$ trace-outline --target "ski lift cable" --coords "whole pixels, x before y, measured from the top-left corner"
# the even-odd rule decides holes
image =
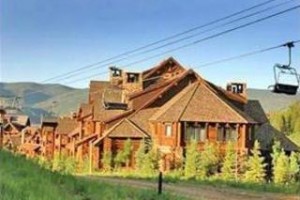
[[[48,82],[74,73],[75,72],[82,71],[106,62],[114,60],[121,57],[126,56],[139,51],[155,45],[178,37],[209,26],[220,22],[231,18],[237,16],[241,14],[257,8],[271,3],[276,1],[278,0],[268,0],[261,3],[241,10],[233,13],[224,17],[219,18],[211,21],[207,23],[197,26],[169,36],[165,38],[156,41],[139,47],[119,54],[103,60],[96,62],[92,64],[81,67],[76,69],[69,72],[64,73],[45,80],[41,82]]]
[[[273,14],[255,20],[230,29],[228,29],[219,33],[209,36],[205,38],[200,39],[184,45],[171,49],[155,55],[138,60],[128,64],[126,65],[129,66],[135,64],[141,63],[171,52],[172,52],[191,46],[195,45],[199,43],[213,38],[218,37],[222,35],[227,34],[234,31],[260,22],[283,14],[300,8],[300,4],[296,6],[294,6],[289,8]],[[95,74],[94,74],[90,76],[71,81],[64,84],[68,84],[77,82],[91,78],[97,76],[102,75],[107,73],[109,72],[103,72]],[[40,92],[41,91],[37,91],[24,95],[23,96],[23,97],[28,96],[34,93]]]
[[[92,66],[88,68],[84,69],[86,70],[89,69],[89,71],[97,70],[100,68],[107,67],[107,65],[112,65],[118,62],[126,60],[130,58],[132,58],[158,50],[175,44],[180,43],[198,36],[223,27],[240,21],[260,14],[267,12],[279,7],[283,6],[292,2],[296,0],[288,0],[290,1],[285,1],[268,7],[240,17],[218,25],[211,27],[213,28],[206,29],[200,32],[186,36],[182,38],[177,39],[153,48],[147,49],[127,56],[102,65]],[[82,70],[73,73],[67,76],[61,78],[55,80],[58,81],[69,79],[75,76],[78,76],[82,74]]]

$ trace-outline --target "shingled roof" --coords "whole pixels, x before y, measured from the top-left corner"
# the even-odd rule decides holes
[[[80,117],[82,118],[92,115],[93,110],[93,106],[91,104],[83,103],[80,105],[79,111],[80,113]]]
[[[157,65],[147,70],[142,73],[144,79],[151,78],[149,77],[157,76],[156,73],[160,73],[160,72],[165,69],[162,69],[166,67],[166,65],[171,64],[178,66],[181,70],[182,68],[182,72],[185,71],[185,70],[179,62],[172,57],[170,57],[166,59],[161,62]]]
[[[295,151],[299,152],[300,151],[300,147],[299,147],[294,143],[287,137],[286,137],[284,133],[281,132],[275,128],[269,123],[264,123],[264,124],[260,126],[258,130],[256,131],[255,138],[260,142],[261,148],[261,149],[266,150],[271,150],[273,145],[274,141],[279,141],[282,148],[287,151]]]
[[[78,124],[76,120],[77,119],[73,119],[68,117],[64,117],[62,118],[58,118],[58,120],[57,133],[62,134],[68,134],[72,132],[77,126]]]
[[[209,87],[204,82],[200,80],[192,85],[187,87],[162,107],[159,112],[154,115],[150,120],[157,121],[167,121],[171,122],[176,121],[191,121],[208,122],[231,123],[257,123],[251,117],[244,113],[232,104],[229,102],[224,101],[224,99],[220,97]]]
[[[105,137],[114,138],[147,138],[150,136],[141,129],[132,121],[128,119],[124,119],[119,122],[106,131],[105,132],[103,137],[97,139],[94,143],[94,145],[98,145]]]
[[[91,81],[90,86],[90,97],[91,95],[93,100],[89,105],[93,107],[93,120],[95,121],[99,121],[103,122],[111,118],[124,113],[127,111],[120,109],[105,109],[105,102],[111,102],[115,103],[122,102],[122,90],[116,87],[111,85],[110,82],[102,81]]]
[[[269,121],[259,101],[257,100],[248,100],[247,104],[244,105],[244,111],[256,121],[260,123],[265,123]]]

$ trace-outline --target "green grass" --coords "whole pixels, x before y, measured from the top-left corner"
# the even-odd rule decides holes
[[[14,155],[8,152],[0,151],[0,199],[3,200],[95,200],[101,199],[110,200],[126,199],[131,200],[152,200],[157,199],[164,200],[183,199],[181,198],[172,196],[166,193],[162,195],[157,195],[156,191],[152,190],[139,190],[128,187],[123,187],[111,185],[96,181],[80,179],[70,175],[64,175],[46,170],[47,169],[42,168],[34,162],[18,155]]]

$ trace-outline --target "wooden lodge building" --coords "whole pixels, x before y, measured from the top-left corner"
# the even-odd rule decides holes
[[[141,73],[126,72],[121,69],[110,67],[110,81],[91,81],[89,91],[88,102],[81,104],[77,115],[78,126],[69,134],[71,145],[70,153],[80,160],[88,157],[94,168],[101,168],[101,159],[105,151],[110,151],[114,154],[122,148],[126,139],[131,139],[133,146],[133,151],[137,150],[142,140],[151,141],[153,148],[157,149],[162,156],[165,170],[170,168],[175,161],[184,155],[187,143],[192,139],[197,139],[200,151],[206,141],[220,144],[220,148],[224,150],[227,142],[232,140],[236,145],[236,149],[240,154],[248,153],[253,146],[255,139],[259,139],[265,149],[269,148],[275,138],[279,138],[286,151],[298,150],[300,149],[281,133],[275,130],[270,124],[259,102],[247,98],[246,83],[229,83],[225,90],[204,79],[191,69],[186,69],[173,58],[168,58],[156,66]],[[273,128],[271,136],[265,136],[265,127]]]
[[[279,140],[286,151],[300,151],[298,147],[285,136],[270,125],[267,117],[258,101],[248,99],[246,84],[237,82],[228,83],[227,88],[223,89],[204,79],[193,70],[184,68],[181,64],[171,57],[152,68],[141,73],[127,72],[115,67],[110,67],[110,81],[90,81],[88,100],[80,105],[78,111],[70,117],[60,118],[43,118],[41,122],[41,130],[38,138],[39,144],[39,154],[51,159],[55,153],[63,153],[82,161],[89,159],[91,166],[95,169],[101,168],[101,162],[104,152],[109,151],[115,154],[124,147],[124,143],[127,139],[131,139],[134,153],[142,142],[147,141],[161,154],[163,169],[170,169],[176,161],[185,155],[185,148],[191,139],[197,140],[200,151],[206,141],[218,144],[220,151],[224,150],[228,141],[233,141],[238,154],[248,154],[256,139],[260,141],[263,150],[270,150],[272,144],[275,139]],[[134,155],[129,165],[134,166]]]

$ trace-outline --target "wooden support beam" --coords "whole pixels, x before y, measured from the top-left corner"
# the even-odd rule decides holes
[[[89,174],[92,174],[93,162],[93,155],[92,157],[93,153],[93,145],[91,140],[89,143]]]

